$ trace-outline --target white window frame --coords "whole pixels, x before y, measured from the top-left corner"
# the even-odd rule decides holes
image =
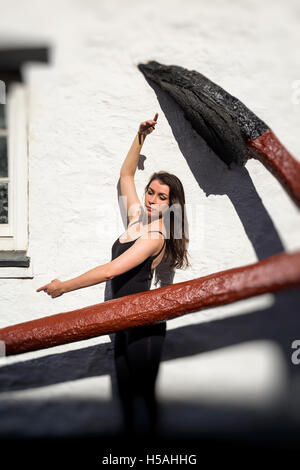
[[[10,182],[9,186],[8,205],[8,224],[0,224],[0,250],[5,251],[22,251],[26,252],[28,249],[28,192],[29,188],[28,173],[28,129],[27,118],[28,100],[27,91],[25,85],[21,83],[15,83],[11,85],[6,102],[7,134],[8,164],[8,178]],[[32,262],[29,268],[7,267],[0,267],[0,278],[15,277],[33,277],[32,270]]]
[[[9,236],[12,230],[11,225],[7,224],[0,224],[0,236]],[[0,129],[0,137],[6,137],[7,149],[7,153],[8,151],[8,126],[6,121],[6,128],[4,129]],[[9,182],[9,160],[8,163],[8,177],[0,177],[0,184],[10,183]],[[8,209],[9,213],[8,214],[8,219],[11,220],[10,205],[9,203]],[[12,186],[9,184],[9,190]],[[10,194],[8,194],[8,198],[10,198]]]

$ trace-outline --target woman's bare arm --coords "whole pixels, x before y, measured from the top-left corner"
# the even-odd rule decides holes
[[[159,234],[154,236],[148,233],[138,238],[132,246],[113,260],[105,264],[98,266],[75,278],[63,282],[65,292],[67,292],[101,283],[109,280],[132,269],[137,266],[150,256],[161,247],[164,240],[163,236]]]
[[[158,116],[157,112],[153,120],[149,120],[141,123],[137,134],[135,137],[130,149],[122,166],[120,172],[120,182],[121,194],[124,198],[123,202],[130,223],[134,219],[139,215],[141,203],[137,194],[134,177],[137,166],[141,148],[145,137],[154,130]]]
[[[65,293],[82,288],[87,287],[104,282],[108,281],[110,279],[108,275],[108,269],[109,263],[107,263],[96,267],[76,277],[69,280],[63,281],[63,289]]]
[[[104,282],[128,271],[141,263],[150,256],[152,256],[162,245],[161,235],[157,236],[154,238],[148,234],[139,238],[130,248],[113,260],[105,264],[96,267],[72,279],[64,281],[57,279],[52,280],[51,282],[35,290],[39,292],[43,291],[54,298],[71,291],[87,287]]]
[[[60,296],[68,292],[101,283],[106,281],[109,279],[108,274],[108,267],[109,263],[94,267],[85,273],[69,280],[63,281],[58,280],[60,279],[54,279],[49,283],[38,288],[35,292],[39,292],[43,291],[52,297],[52,298]]]
[[[137,133],[133,141],[129,151],[121,167],[120,173],[120,177],[129,176],[134,176],[138,163],[140,153],[144,140],[144,136],[141,136]],[[139,139],[141,139],[141,143],[140,144]]]
[[[154,130],[157,122],[158,114],[156,112],[154,119],[143,122],[140,124],[138,132],[135,137],[128,153],[121,167],[120,176],[134,176],[136,170],[141,149],[146,136]]]

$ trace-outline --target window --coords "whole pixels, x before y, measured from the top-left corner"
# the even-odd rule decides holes
[[[28,200],[27,185],[28,175],[26,121],[26,95],[24,85],[17,83],[13,85],[7,98],[7,104],[2,105],[2,116],[0,134],[0,188],[1,193],[0,206],[0,249],[5,250],[22,250],[26,251],[28,242],[27,233],[27,208]]]
[[[23,270],[29,267],[29,259],[25,254],[28,248],[28,166],[27,143],[26,102],[26,90],[24,85],[20,83],[14,83],[10,88],[5,104],[1,104],[0,119],[0,277],[17,277],[18,267],[22,267],[19,271],[20,277],[31,277],[31,270]]]
[[[32,264],[26,253],[28,249],[28,193],[29,189],[28,180],[28,149],[27,126],[27,91],[23,81],[22,65],[27,62],[49,62],[49,48],[44,46],[30,47],[8,47],[0,50],[0,93],[6,87],[6,100],[0,99],[0,278],[20,278],[32,277]]]
[[[0,235],[9,234],[8,223],[8,200],[9,184],[8,169],[7,146],[7,139],[6,108],[5,104],[0,102]]]

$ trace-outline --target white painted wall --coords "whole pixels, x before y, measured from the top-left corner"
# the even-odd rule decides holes
[[[141,153],[147,157],[144,171],[137,170],[136,183],[140,197],[151,173],[157,170],[167,170],[179,176],[186,190],[186,199],[190,213],[190,254],[192,266],[189,270],[176,272],[174,283],[233,267],[253,263],[268,250],[281,245],[286,252],[299,249],[300,216],[298,210],[272,175],[258,161],[248,161],[244,169],[236,169],[229,174],[222,162],[209,152],[170,100],[159,101],[135,65],[151,60],[197,70],[236,96],[268,124],[291,153],[299,160],[300,103],[293,103],[293,83],[300,78],[300,64],[297,59],[300,11],[298,1],[186,1],[183,6],[181,1],[48,1],[6,2],[0,0],[0,44],[50,44],[53,61],[51,65],[27,64],[24,69],[29,101],[29,255],[33,264],[34,279],[0,279],[0,327],[103,302],[105,284],[77,290],[55,299],[35,290],[55,277],[65,281],[111,259],[111,244],[124,229],[117,200],[117,186],[119,170],[141,121],[159,114],[157,130],[146,139]],[[202,413],[214,413],[216,404],[240,403],[256,409],[266,409],[266,405],[294,390],[291,381],[291,342],[297,338],[297,328],[289,330],[282,340],[275,340],[277,333],[296,322],[296,311],[299,306],[299,293],[290,291],[276,296],[271,294],[200,312],[169,321],[163,360],[157,384],[158,397],[164,404],[164,425],[187,426],[188,413],[196,418],[191,424],[198,430],[208,425]],[[33,373],[33,386],[9,388],[0,395],[0,406],[8,410],[0,433],[56,434],[58,424],[47,410],[59,400],[83,400],[80,425],[74,423],[73,432],[92,428],[100,432],[105,424],[113,429],[120,421],[116,406],[111,400],[111,374],[114,381],[112,350],[109,337],[105,336],[46,350],[0,359],[5,383],[13,383],[21,360],[28,374]],[[29,430],[26,426],[26,415],[11,421],[17,400],[29,400],[34,408],[39,399],[39,424]],[[60,433],[69,432],[67,413],[60,413]],[[47,381],[47,360],[58,370],[56,379]],[[91,400],[99,406],[99,417],[107,417],[93,422],[95,413]],[[297,368],[293,366],[293,383],[298,385]],[[58,353],[65,353],[66,362],[61,366],[62,356],[49,357]],[[86,370],[95,366],[95,375],[90,377]],[[195,162],[190,167],[185,157]],[[216,429],[222,423],[213,420]],[[78,368],[78,375],[68,372]],[[98,344],[99,364],[95,351]]]

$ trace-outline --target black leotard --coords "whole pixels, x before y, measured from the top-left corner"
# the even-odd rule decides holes
[[[160,360],[166,329],[166,320],[153,324],[134,327],[116,331],[114,345],[114,357],[118,392],[121,405],[126,433],[132,431],[139,434],[143,430],[153,435],[157,426],[158,412],[155,391],[155,383],[159,368]],[[151,268],[152,262],[161,252],[164,247],[165,241],[159,253],[146,259],[141,263],[128,271],[111,279],[112,299],[140,292],[150,290],[153,273]],[[118,238],[112,246],[112,259],[125,252],[137,239],[121,243]]]
[[[150,289],[153,275],[153,271],[151,267],[153,260],[160,254],[164,247],[166,240],[165,240],[160,252],[153,256],[150,256],[141,263],[128,271],[113,278],[111,281],[112,298],[116,298],[140,292],[146,291]],[[114,259],[126,251],[129,247],[133,245],[137,239],[126,242],[119,242],[119,236],[112,246],[112,260]],[[158,232],[165,236],[162,232],[157,230],[149,232]],[[132,224],[132,225],[140,221],[138,220]]]

